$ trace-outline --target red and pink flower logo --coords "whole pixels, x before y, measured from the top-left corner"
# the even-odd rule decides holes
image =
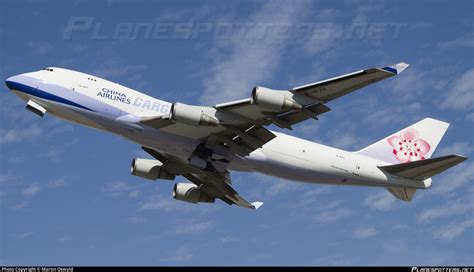
[[[424,155],[428,153],[430,149],[430,146],[428,142],[424,140],[419,138],[419,135],[417,131],[411,128],[407,128],[407,129],[401,132],[400,136],[396,135],[392,136],[387,140],[389,144],[393,147],[393,153],[398,161],[402,162],[402,163],[421,160],[425,159]]]

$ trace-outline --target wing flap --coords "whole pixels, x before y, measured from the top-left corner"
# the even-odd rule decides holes
[[[294,110],[286,112],[280,114],[276,114],[269,112],[265,114],[270,118],[265,125],[272,123],[282,128],[292,129],[291,126],[295,124],[299,123],[308,119],[317,119],[318,116],[331,110],[330,108],[323,104],[317,103],[319,104],[313,104],[305,106],[303,110]]]
[[[252,123],[249,127],[245,126],[236,126],[222,125],[227,129],[217,133],[212,134],[212,138],[213,137],[217,138],[219,142],[223,142],[235,153],[241,156],[245,156],[249,154],[253,151],[261,147],[266,143],[276,137],[272,132],[265,128],[260,125],[252,125]],[[216,140],[212,140],[213,144],[217,144]]]

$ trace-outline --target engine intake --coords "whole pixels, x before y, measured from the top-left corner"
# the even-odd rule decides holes
[[[206,114],[200,109],[197,107],[181,103],[174,103],[171,110],[172,114],[172,119],[178,122],[194,126],[219,126],[219,120]]]
[[[188,202],[196,204],[197,202],[213,203],[215,202],[215,198],[211,196],[210,196],[198,188],[197,185],[189,183],[176,183],[173,189],[173,198],[179,200]]]
[[[162,168],[162,164],[160,161],[156,160],[136,158],[132,160],[131,169],[131,174],[137,176],[147,179],[154,180],[158,179],[171,180],[175,180],[175,175],[169,172]]]
[[[275,110],[291,109],[298,110],[302,108],[302,105],[298,103],[289,97],[292,94],[287,92],[274,90],[263,87],[257,86],[252,91],[252,103],[254,103],[268,109]]]

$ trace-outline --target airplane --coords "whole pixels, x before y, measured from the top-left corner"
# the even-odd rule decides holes
[[[154,159],[134,158],[131,165],[131,174],[150,180],[172,180],[181,175],[191,183],[176,183],[173,188],[173,198],[191,203],[214,203],[217,198],[228,204],[256,210],[264,203],[258,201],[250,202],[239,195],[232,185],[229,171],[255,172],[300,182],[337,185],[370,186],[386,188],[394,197],[404,201],[411,201],[417,189],[426,189],[432,186],[432,177],[468,159],[459,155],[450,155],[430,158],[448,127],[448,123],[430,118],[426,118],[358,151],[351,152],[327,146],[267,129],[271,125],[291,130],[292,126],[308,119],[316,119],[331,110],[326,104],[365,86],[399,74],[410,65],[402,62],[397,64],[383,67],[366,69],[287,90],[276,90],[260,86],[254,87],[249,98],[210,106],[190,105],[178,102],[170,103],[96,76],[63,68],[51,67],[6,78],[6,86],[26,103],[26,109],[42,117],[47,113],[71,122],[115,134],[136,143]]]

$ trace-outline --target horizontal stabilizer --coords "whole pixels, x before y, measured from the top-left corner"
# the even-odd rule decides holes
[[[379,166],[380,169],[390,174],[409,179],[418,180],[423,180],[429,178],[446,170],[451,167],[457,165],[468,158],[457,155],[450,155],[411,162],[399,164],[383,166]]]

